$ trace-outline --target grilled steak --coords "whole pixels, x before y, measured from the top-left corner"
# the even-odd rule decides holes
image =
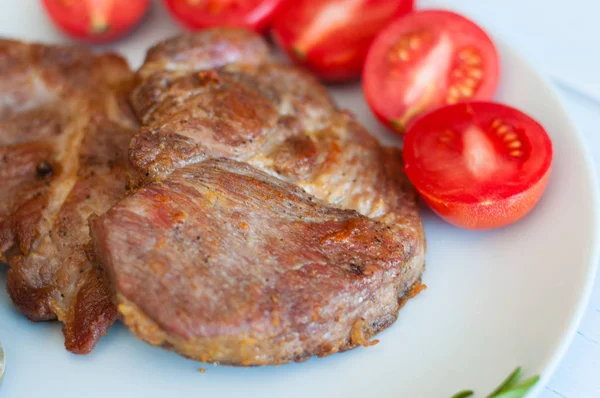
[[[167,40],[151,49],[140,71],[131,101],[143,127],[130,143],[130,159],[137,171],[134,183],[139,188],[104,215],[90,221],[97,254],[113,283],[124,322],[142,340],[176,350],[182,355],[204,361],[238,365],[278,364],[334,353],[370,343],[368,338],[393,323],[403,302],[418,290],[424,265],[424,238],[414,192],[404,173],[399,150],[381,147],[348,112],[338,110],[323,87],[303,71],[274,62],[262,38],[241,30],[213,30]]]
[[[124,195],[126,182],[127,147],[137,123],[127,104],[127,96],[133,82],[133,76],[124,60],[114,54],[96,55],[83,48],[27,44],[9,40],[0,40],[0,180],[2,184],[0,195],[0,259],[8,263],[7,284],[8,291],[16,306],[32,321],[59,320],[64,323],[65,344],[67,349],[75,353],[89,353],[114,322],[117,314],[109,284],[103,273],[88,258],[90,240],[87,217],[93,213],[102,214]]]

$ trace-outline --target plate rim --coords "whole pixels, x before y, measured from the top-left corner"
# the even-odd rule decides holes
[[[600,184],[597,171],[590,151],[585,141],[585,137],[575,123],[558,90],[548,73],[537,68],[533,62],[519,50],[506,42],[503,38],[493,33],[489,33],[497,47],[517,58],[528,68],[533,71],[548,90],[551,96],[549,100],[554,101],[559,105],[564,117],[570,128],[569,134],[573,133],[573,139],[584,155],[582,159],[588,174],[588,183],[591,191],[592,213],[590,217],[592,221],[591,236],[593,244],[590,248],[590,253],[585,271],[585,281],[571,315],[558,343],[551,350],[551,354],[547,359],[543,360],[544,364],[540,373],[540,380],[527,396],[536,397],[547,384],[555,373],[570,347],[589,304],[597,276],[600,259]]]

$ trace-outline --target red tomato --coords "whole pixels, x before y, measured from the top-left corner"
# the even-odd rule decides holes
[[[131,30],[142,17],[149,6],[149,0],[129,0],[125,1],[111,0],[42,0],[47,11],[55,24],[65,33],[75,38],[95,42],[109,41],[119,37]]]
[[[376,115],[386,124],[401,134],[416,116],[440,106],[470,100],[490,100],[496,91],[499,75],[499,66],[498,55],[494,45],[485,32],[472,22],[462,16],[447,11],[427,10],[409,14],[397,20],[387,27],[375,40],[368,54],[364,70],[363,88],[368,102]]]
[[[173,16],[186,27],[193,30],[205,28],[224,26],[243,27],[256,31],[263,31],[269,24],[273,15],[282,0],[164,0],[167,6]]]
[[[487,229],[503,226],[514,222],[526,215],[538,201],[546,186],[550,172],[553,154],[552,144],[544,128],[530,117],[514,108],[491,102],[468,102],[442,107],[418,119],[409,129],[404,140],[404,156],[406,173],[424,199],[441,217],[458,226],[471,229]]]
[[[274,21],[273,31],[275,38],[294,60],[310,69],[325,81],[344,81],[359,78],[369,46],[379,31],[396,17],[406,14],[412,10],[414,0],[289,0],[284,2]]]

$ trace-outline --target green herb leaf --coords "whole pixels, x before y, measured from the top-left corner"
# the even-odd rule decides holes
[[[493,398],[510,388],[514,384],[515,384],[520,376],[522,368],[518,366],[513,372],[507,376],[503,382],[491,393],[488,396],[488,398]]]
[[[464,398],[472,396],[474,393],[473,391],[469,390],[463,390],[465,391],[461,391],[453,395],[451,398]]]
[[[533,377],[525,380],[514,385],[510,388],[504,391],[497,395],[494,395],[493,398],[521,398],[525,396],[535,385],[539,381],[540,377],[538,375]]]
[[[518,367],[509,374],[506,378],[492,393],[487,396],[487,398],[523,398],[536,384],[540,378],[538,375],[519,382],[517,382],[521,374],[522,367]],[[474,392],[470,390],[465,390],[457,393],[450,398],[464,398],[472,396]]]

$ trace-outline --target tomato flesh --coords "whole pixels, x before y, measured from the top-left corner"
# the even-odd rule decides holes
[[[359,78],[369,46],[379,31],[392,20],[411,11],[413,7],[414,0],[289,0],[283,3],[274,21],[273,30],[275,38],[295,61],[316,73],[322,80],[336,82],[351,80]]]
[[[219,27],[223,26],[232,27],[242,27],[259,32],[264,31],[271,21],[274,13],[282,0],[165,0],[165,4],[173,16],[183,25],[192,30],[214,27]]]
[[[524,113],[501,104],[486,102],[469,102],[442,107],[418,119],[407,131],[404,142],[404,156],[406,173],[426,202],[442,217],[455,225],[472,229],[487,229],[509,224],[523,217],[534,207],[544,190],[550,173],[553,153],[550,139],[542,126]]]
[[[363,74],[363,88],[368,102],[375,114],[386,124],[399,133],[404,133],[408,125],[418,116],[440,106],[471,100],[488,100],[492,98],[497,88],[499,72],[498,54],[493,43],[484,31],[468,19],[452,12],[436,10],[426,10],[412,13],[398,19],[391,24],[377,37],[368,53]]]
[[[93,42],[104,42],[113,40],[122,36],[132,29],[144,15],[149,6],[149,0],[131,0],[124,2],[113,0],[81,0],[77,1],[55,0],[42,0],[43,5],[56,26],[68,35],[77,39]]]

